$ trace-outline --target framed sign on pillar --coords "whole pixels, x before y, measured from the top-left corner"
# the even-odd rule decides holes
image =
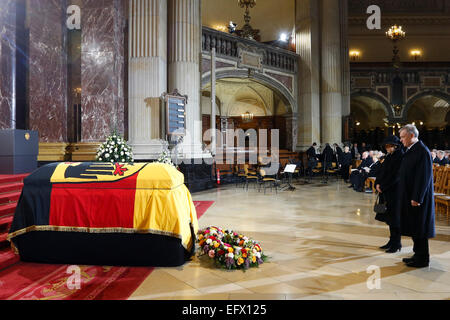
[[[176,88],[173,93],[167,93],[163,94],[163,98],[165,110],[165,136],[168,141],[176,141],[180,139],[186,135],[186,109],[188,101],[188,96],[180,94]]]

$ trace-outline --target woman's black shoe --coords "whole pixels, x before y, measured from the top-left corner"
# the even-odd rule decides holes
[[[390,248],[391,244],[390,240],[386,245],[385,245],[378,248],[385,250]]]
[[[396,253],[397,251],[401,251],[401,248],[403,247],[399,246],[392,246],[387,250],[384,252],[389,253]]]

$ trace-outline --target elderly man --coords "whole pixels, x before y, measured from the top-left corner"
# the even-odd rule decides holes
[[[400,135],[401,141],[406,149],[399,171],[399,180],[398,193],[399,197],[398,208],[401,219],[401,231],[402,235],[412,237],[414,244],[413,249],[414,253],[413,257],[403,259],[407,266],[420,268],[429,266],[429,248],[428,239],[435,237],[435,222],[433,180],[433,174],[431,154],[428,148],[418,139],[419,135],[417,128],[413,125],[406,125],[400,131]]]
[[[448,159],[445,157],[446,155],[445,151],[438,151],[437,154],[438,162],[437,162],[440,166],[444,166],[448,164],[449,164],[449,159]]]
[[[355,187],[358,183],[359,179],[358,177],[365,169],[363,168],[369,168],[373,163],[373,159],[369,156],[369,152],[367,151],[362,153],[362,161],[360,165],[359,165],[357,169],[352,169],[352,171],[350,176],[350,180],[351,186],[350,184],[349,188],[354,188],[356,191]]]

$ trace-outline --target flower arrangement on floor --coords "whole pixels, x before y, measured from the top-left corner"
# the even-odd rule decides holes
[[[101,162],[108,162],[113,163],[117,162],[128,163],[134,163],[132,148],[127,144],[122,136],[115,131],[114,131],[100,147],[97,151],[96,161]]]
[[[209,227],[199,232],[198,241],[200,248],[200,256],[206,255],[213,260],[218,267],[224,268],[229,270],[236,269],[241,269],[246,270],[252,267],[259,267],[259,265],[267,261],[267,256],[263,252],[261,247],[258,242],[231,230],[223,230],[217,227]]]

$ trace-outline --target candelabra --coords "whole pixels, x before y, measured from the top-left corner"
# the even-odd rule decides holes
[[[242,31],[241,36],[245,38],[251,39],[253,40],[255,36],[255,30],[251,27],[250,22],[251,18],[250,16],[250,12],[249,8],[252,8],[256,6],[256,0],[238,0],[238,5],[242,8],[246,7],[245,8],[245,13],[244,18],[245,24],[243,27]]]
[[[393,60],[392,58],[394,68],[399,68],[400,66],[400,58],[398,54],[399,50],[397,46],[397,42],[403,40],[407,34],[402,30],[402,26],[393,25],[386,33],[386,35],[394,44],[393,54],[394,52]]]

